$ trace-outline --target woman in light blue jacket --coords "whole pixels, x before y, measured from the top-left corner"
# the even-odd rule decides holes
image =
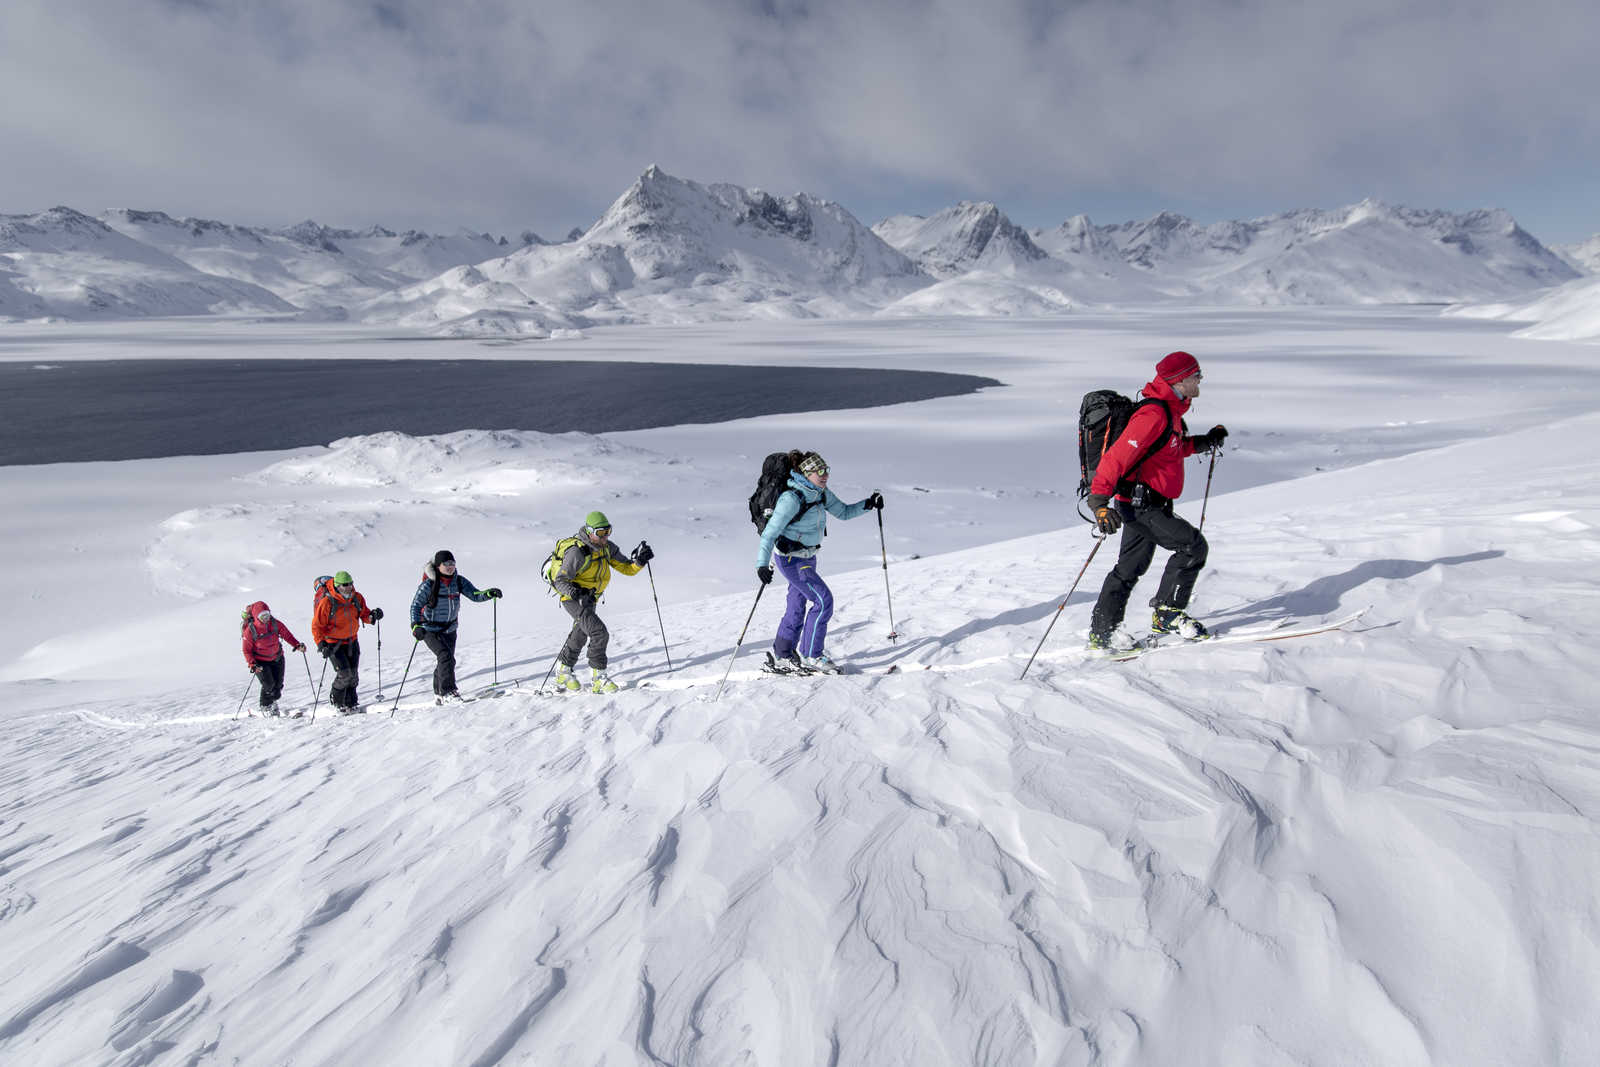
[[[833,610],[832,592],[817,573],[816,556],[826,532],[826,511],[846,521],[884,504],[878,491],[856,504],[846,505],[828,489],[829,467],[819,454],[810,452],[802,454],[761,535],[756,562],[758,578],[764,586],[772,581],[773,571],[770,561],[776,549],[777,566],[789,583],[786,609],[768,657],[770,665],[777,671],[840,672],[824,650],[828,626]]]

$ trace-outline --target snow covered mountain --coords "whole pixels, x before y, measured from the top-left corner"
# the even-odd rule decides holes
[[[1571,266],[1580,271],[1591,274],[1600,273],[1600,234],[1596,234],[1578,244],[1554,246],[1552,250]]]
[[[1572,280],[1577,272],[1498,209],[1458,213],[1410,209],[1370,200],[1334,211],[1302,210],[1246,221],[1231,221],[1202,226],[1173,212],[1101,229],[1126,261],[1155,275],[1181,279],[1210,301],[1268,304],[1335,304],[1455,302],[1528,292]]]
[[[31,215],[0,215],[0,317],[29,318],[111,319],[154,316],[293,311],[293,307],[268,289],[248,281],[206,273],[161,250],[124,235],[102,222],[64,206]]]
[[[913,262],[887,245],[840,205],[801,194],[785,198],[728,184],[705,185],[674,177],[652,166],[579,239],[563,245],[531,247],[376,298],[361,310],[366,321],[445,329],[451,332],[495,332],[589,323],[702,321],[747,318],[803,318],[867,313],[930,281]]]
[[[1023,229],[1017,226],[992,203],[963,202],[929,217],[906,215],[894,216],[873,226],[872,231],[889,244],[915,260],[928,273],[941,280],[976,270],[1012,272],[1040,263],[1047,257]]]
[[[1024,232],[993,203],[965,202],[928,217],[896,215],[868,229],[842,206],[801,193],[787,198],[729,184],[701,185],[651,167],[587,230],[555,245],[526,232],[518,245],[483,233],[448,236],[330,228],[310,221],[276,231],[142,211],[109,211],[97,222],[68,209],[6,220],[0,232],[0,316],[106,317],[304,309],[318,314],[444,334],[542,334],[589,325],[853,316],[1054,315],[1076,308],[1149,304],[1272,305],[1512,302],[1573,280],[1600,256],[1600,236],[1559,254],[1539,243],[1502,210],[1452,212],[1409,209],[1370,200],[1336,210],[1305,210],[1204,226],[1174,212],[1102,227],[1080,214],[1053,228]]]
[[[453,236],[436,236],[413,231],[402,233],[376,227],[363,231],[329,228],[309,220],[281,230],[237,226],[196,218],[175,219],[161,212],[119,210],[103,213],[101,220],[118,232],[160,250],[207,274],[236,279],[266,288],[291,304],[307,309],[351,306],[448,270],[505,254],[510,245],[505,238],[464,232]]]

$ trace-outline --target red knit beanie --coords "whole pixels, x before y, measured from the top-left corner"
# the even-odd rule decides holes
[[[1170,384],[1176,384],[1200,370],[1198,360],[1186,351],[1174,351],[1160,360],[1156,366],[1157,377]]]

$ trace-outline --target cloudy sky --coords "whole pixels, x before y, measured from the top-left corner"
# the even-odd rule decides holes
[[[1369,195],[1418,207],[1504,207],[1545,242],[1574,242],[1600,230],[1600,138],[1593,47],[1600,38],[1600,5],[1560,0],[576,0],[0,0],[0,213],[26,213],[63,203],[88,212],[128,206],[266,225],[298,221],[559,235],[590,222],[652,162],[674,175],[833,198],[868,223],[897,212],[930,213],[962,199],[993,200],[1026,227],[1050,226],[1082,211],[1104,224],[1175,209],[1204,222],[1351,203]]]

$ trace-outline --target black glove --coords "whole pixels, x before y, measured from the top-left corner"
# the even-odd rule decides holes
[[[1095,524],[1099,531],[1107,535],[1116,533],[1122,525],[1121,517],[1107,495],[1093,494],[1086,498],[1086,502],[1094,517]]]
[[[262,670],[262,665],[253,663],[248,667],[251,674],[259,676]]]
[[[645,542],[641,542],[639,546],[634,550],[633,557],[633,561],[637,564],[642,565],[647,563],[654,557],[654,553],[650,546]]]
[[[426,630],[423,624],[418,623],[411,626],[411,633],[415,640],[419,641],[423,640]]]
[[[773,569],[769,566],[760,566],[756,571],[758,578],[763,586],[770,584],[773,578]]]
[[[497,587],[491,587],[483,591],[486,597],[491,600],[502,598],[502,591]]]
[[[374,623],[381,620],[384,614],[382,608],[372,608],[370,612],[371,618]]]
[[[303,652],[306,646],[303,643],[292,645],[292,650],[296,652]]]
[[[875,491],[866,499],[865,503],[867,510],[882,510],[884,506],[884,500],[881,493]]]
[[[1221,447],[1229,433],[1224,426],[1218,424],[1205,434],[1197,436],[1195,440],[1196,452],[1212,451]]]
[[[320,654],[325,658],[329,657],[333,649],[333,645],[328,642],[319,642],[317,648]]]

